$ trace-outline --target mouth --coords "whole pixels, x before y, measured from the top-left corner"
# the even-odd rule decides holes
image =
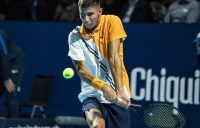
[[[91,24],[86,24],[84,25],[88,28],[92,28],[94,26]]]

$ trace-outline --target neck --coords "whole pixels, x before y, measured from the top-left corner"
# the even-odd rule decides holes
[[[97,26],[93,27],[94,28],[89,29],[84,26],[87,33],[93,33],[94,29],[95,30]]]
[[[94,31],[98,26],[100,23],[100,18],[101,18],[99,14],[98,18],[98,22],[97,23],[93,28],[89,29],[84,26],[87,33],[91,33],[90,34],[94,32]]]

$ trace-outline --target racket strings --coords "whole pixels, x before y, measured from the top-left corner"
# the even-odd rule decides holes
[[[180,112],[176,109],[172,107],[159,105],[158,106],[154,105],[156,106],[148,107],[148,108],[144,110],[143,117],[145,124],[150,128],[180,128],[184,127],[185,121],[183,116],[181,112]]]

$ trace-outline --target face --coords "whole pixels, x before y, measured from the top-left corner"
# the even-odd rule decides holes
[[[97,6],[91,6],[93,7],[83,8],[79,8],[79,10],[80,18],[87,29],[93,29],[98,25],[100,16],[102,13],[102,8],[101,8]]]

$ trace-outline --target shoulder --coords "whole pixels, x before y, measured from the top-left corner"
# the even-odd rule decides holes
[[[101,23],[102,25],[106,25],[108,27],[115,26],[123,24],[122,23],[121,19],[117,16],[115,15],[102,15],[101,19],[102,17]]]
[[[115,20],[121,21],[121,20],[118,16],[114,15],[102,15],[103,19],[105,19],[107,21],[112,21],[110,22],[115,21],[117,21]]]
[[[79,29],[80,31],[80,26],[78,26],[75,28],[69,33],[68,38],[68,43],[71,44],[78,41],[80,38]]]

